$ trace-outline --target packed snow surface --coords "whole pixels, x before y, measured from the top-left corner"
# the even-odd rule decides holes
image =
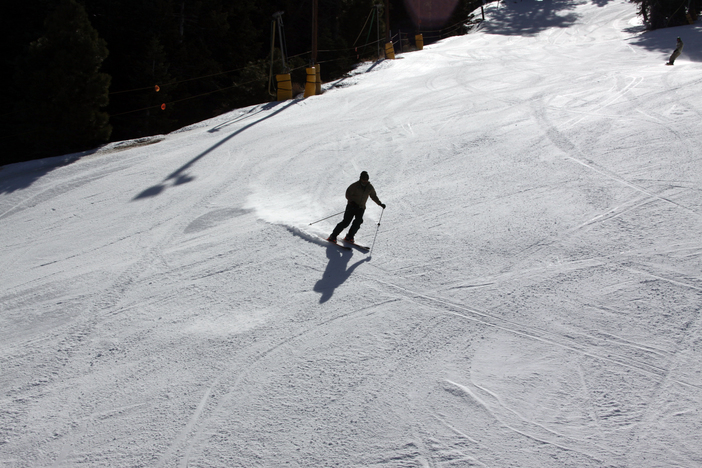
[[[633,4],[623,1],[527,1],[490,6],[480,29],[377,64],[366,64],[345,79],[328,84],[324,95],[240,109],[165,136],[108,145],[94,152],[8,166],[0,170],[0,467],[633,467],[698,467],[702,465],[702,35],[700,24],[644,33]],[[357,241],[374,247],[370,253],[343,250],[323,240],[341,217],[314,222],[345,209],[344,190],[366,169],[386,210],[370,202]],[[686,48],[673,67],[664,66],[680,35]]]

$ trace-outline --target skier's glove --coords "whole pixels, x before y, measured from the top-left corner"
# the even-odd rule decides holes
[[[384,210],[386,207],[386,205],[381,203],[380,205]]]

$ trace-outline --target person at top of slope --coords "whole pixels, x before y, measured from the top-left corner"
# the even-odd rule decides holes
[[[683,42],[680,37],[677,37],[677,45],[670,58],[666,65],[674,65],[674,63],[675,59],[679,57],[681,54],[684,46]]]
[[[338,235],[350,224],[352,225],[344,239],[353,243],[355,235],[363,222],[363,217],[366,207],[366,203],[369,197],[378,205],[385,209],[386,205],[380,201],[373,186],[369,181],[369,176],[367,171],[361,172],[359,180],[348,187],[345,194],[347,200],[347,204],[343,219],[334,229],[328,239],[330,241],[336,243]]]

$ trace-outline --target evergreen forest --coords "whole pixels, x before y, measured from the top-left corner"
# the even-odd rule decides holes
[[[415,33],[423,33],[428,43],[446,36],[465,33],[479,19],[472,16],[483,4],[483,0],[278,0],[29,0],[4,4],[0,27],[3,35],[0,58],[3,63],[0,127],[3,151],[0,165],[87,150],[105,143],[165,133],[234,109],[275,100],[275,74],[290,72],[295,92],[303,88],[308,65],[320,64],[323,83],[340,78],[362,60],[377,60],[389,35],[398,51],[413,47]],[[634,0],[650,28],[680,25],[700,10],[700,0]],[[451,12],[439,23],[421,25],[405,5],[405,1],[427,11],[449,4]]]

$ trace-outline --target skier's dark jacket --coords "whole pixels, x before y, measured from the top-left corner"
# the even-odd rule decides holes
[[[345,196],[348,201],[357,205],[362,208],[366,208],[366,203],[369,196],[373,201],[379,205],[382,205],[376,194],[376,191],[370,182],[365,182],[365,188],[362,184],[362,181],[360,180],[348,186]]]

